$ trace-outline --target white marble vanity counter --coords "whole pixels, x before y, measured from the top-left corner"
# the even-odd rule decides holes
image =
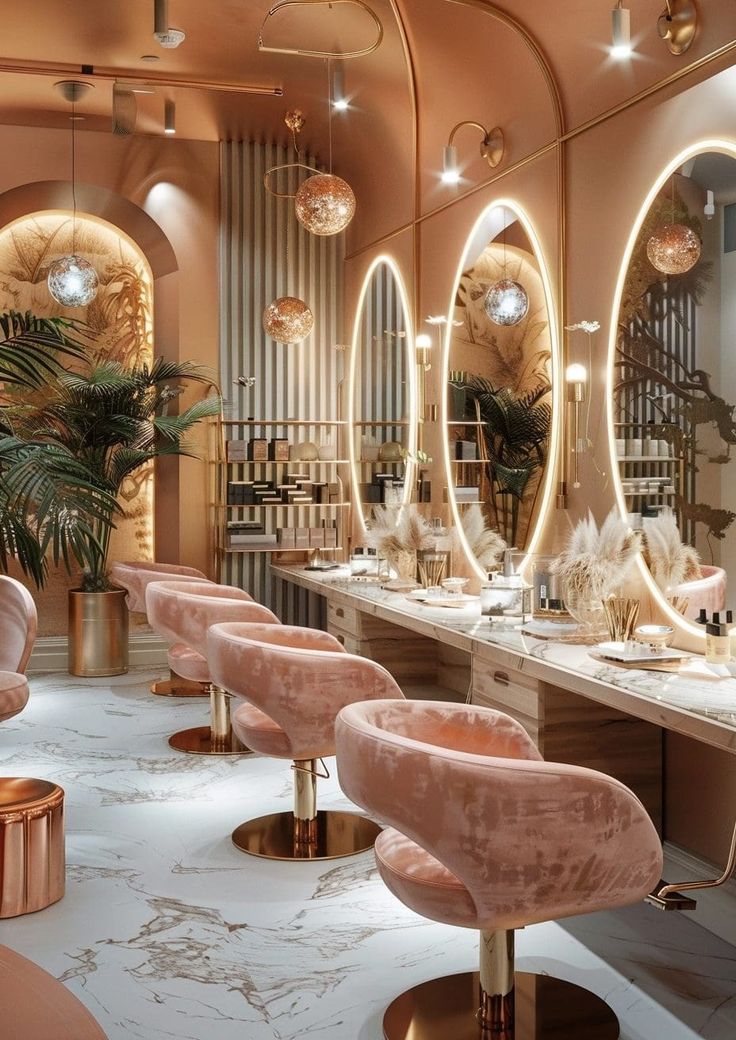
[[[508,670],[515,670],[666,728],[736,753],[736,678],[704,675],[695,677],[662,672],[626,669],[592,659],[586,646],[538,639],[520,633],[518,629],[483,618],[476,603],[460,609],[433,608],[407,599],[405,595],[349,579],[348,571],[309,572],[300,566],[272,565],[272,574],[325,597],[332,603],[350,607],[495,662]]]

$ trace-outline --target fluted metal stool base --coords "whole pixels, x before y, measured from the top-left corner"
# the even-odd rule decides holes
[[[377,824],[358,814],[340,811],[319,811],[315,820],[297,821],[293,813],[285,812],[267,815],[247,822],[238,827],[232,834],[233,843],[243,852],[260,857],[281,860],[322,860],[339,858],[354,855],[371,849],[381,829]],[[312,825],[305,829],[304,824]]]
[[[384,1040],[512,1040],[619,1040],[619,1023],[613,1011],[601,998],[579,986],[548,976],[516,972],[514,989],[515,1023],[508,1028],[483,1028],[478,1020],[481,1000],[479,972],[453,975],[424,983],[407,991],[392,1002],[383,1019]]]
[[[225,738],[215,736],[209,726],[203,726],[177,732],[169,738],[168,743],[175,750],[189,754],[219,756],[253,754],[250,750],[243,745],[231,730]]]

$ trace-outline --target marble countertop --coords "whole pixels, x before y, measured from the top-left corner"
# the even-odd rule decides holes
[[[509,669],[516,670],[704,742],[736,754],[736,678],[716,675],[708,669],[702,658],[695,658],[685,674],[623,668],[594,659],[586,646],[522,635],[519,627],[482,618],[478,601],[459,609],[450,610],[410,601],[404,594],[385,590],[376,585],[351,580],[347,568],[324,572],[308,572],[301,566],[272,565],[272,574],[328,598],[333,603],[346,605],[472,653],[488,657]]]

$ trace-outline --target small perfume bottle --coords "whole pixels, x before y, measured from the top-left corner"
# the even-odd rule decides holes
[[[731,659],[731,643],[728,626],[724,624],[710,622],[706,626],[706,662],[714,664],[728,664]]]

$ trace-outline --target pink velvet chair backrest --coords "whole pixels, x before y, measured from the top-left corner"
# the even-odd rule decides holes
[[[338,773],[342,789],[350,799],[413,840],[461,879],[473,898],[483,928],[509,928],[638,902],[661,878],[662,856],[660,841],[648,814],[634,794],[617,780],[587,768],[543,762],[530,738],[516,721],[500,712],[478,706],[417,701],[354,704],[341,711],[336,726]]]
[[[18,581],[7,576],[0,575],[0,670],[24,673],[37,635],[37,613],[35,604],[29,591]]]
[[[311,758],[317,746],[323,756],[334,753],[334,721],[341,708],[351,702],[378,698],[403,698],[403,694],[390,673],[373,661],[346,652],[337,639],[325,632],[296,626],[282,626],[278,629],[262,625],[228,623],[214,625],[209,631],[207,657],[213,681],[229,692],[248,700],[276,722],[288,735],[295,757]]]
[[[206,582],[161,581],[149,583],[146,592],[146,609],[149,622],[156,632],[171,643],[184,643],[207,658],[207,629],[216,622],[233,621],[253,621],[271,625],[280,625],[279,619],[268,609],[255,602],[247,592],[239,588]]]
[[[178,565],[161,563],[154,561],[129,561],[113,563],[110,570],[111,582],[127,591],[126,603],[130,611],[142,613],[146,612],[145,595],[148,584],[153,581],[170,580],[193,580],[204,583],[209,580],[204,573],[194,568]]]

